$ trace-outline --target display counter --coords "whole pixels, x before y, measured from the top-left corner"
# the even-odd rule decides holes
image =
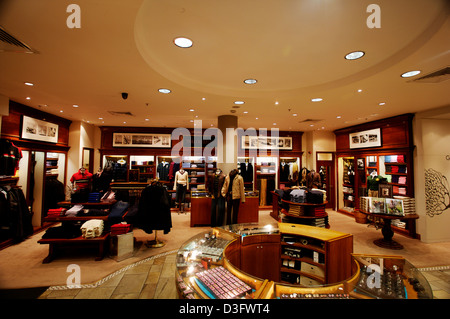
[[[315,227],[282,223],[259,227],[254,224],[241,224],[212,228],[193,237],[182,245],[178,251],[176,259],[176,284],[179,297],[189,299],[381,299],[432,299],[432,291],[426,279],[413,265],[400,256],[390,256],[355,254],[351,253],[349,264],[339,265],[337,260],[328,265],[316,257],[300,256],[283,257],[283,237],[287,231],[301,237],[302,240],[308,239],[308,243],[298,244],[330,255],[330,260],[335,260],[336,251],[329,250],[328,242],[333,243],[340,238],[345,244],[352,235]],[[301,280],[297,283],[288,283],[282,280],[280,274],[284,267],[281,263],[285,259],[316,266],[310,269],[304,268],[294,271],[302,278],[310,278],[320,277],[320,270],[323,270],[323,282]],[[328,273],[330,268],[343,268],[346,277],[342,280],[338,274]],[[296,227],[291,232],[288,227]],[[319,248],[321,240],[325,244]],[[317,248],[310,248],[318,244]],[[270,262],[263,260],[269,258]],[[346,256],[348,251],[343,252]],[[261,275],[256,275],[259,271]]]
[[[208,192],[203,191],[193,192],[191,194],[190,227],[210,225],[211,221],[211,203],[212,199],[208,193]],[[257,223],[259,216],[259,196],[258,192],[245,192],[245,202],[240,204],[238,218],[238,224],[249,223]]]

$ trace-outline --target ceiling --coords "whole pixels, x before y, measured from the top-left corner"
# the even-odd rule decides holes
[[[449,0],[378,0],[379,11],[367,10],[373,0],[137,0],[79,0],[70,2],[55,0],[0,0],[0,26],[35,52],[26,54],[24,48],[0,44],[0,94],[20,103],[72,120],[81,120],[99,126],[193,127],[194,123],[205,128],[216,126],[219,115],[237,115],[239,127],[303,131],[318,130],[332,130],[405,113],[413,113],[450,105],[450,81],[445,77],[435,77],[433,81],[414,81],[420,77],[450,66],[450,31]],[[68,28],[67,21],[73,18],[74,11],[67,10],[70,3],[76,3],[80,9],[80,28]],[[191,48],[178,48],[173,42],[179,35],[194,40]],[[365,55],[357,60],[346,60],[345,55],[356,50],[364,51]],[[418,69],[422,73],[412,78],[402,78],[401,73]],[[242,82],[249,78],[257,79],[256,84],[249,85]],[[368,22],[380,22],[380,28],[369,28]],[[158,93],[159,88],[171,89],[171,94]],[[128,92],[128,99],[122,99],[122,92]],[[321,102],[311,102],[312,98],[323,98]],[[243,105],[236,105],[234,101],[244,101]]]

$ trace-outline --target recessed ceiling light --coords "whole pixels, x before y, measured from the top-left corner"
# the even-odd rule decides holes
[[[28,86],[34,86],[34,84],[30,82],[25,82],[24,84]]]
[[[60,113],[63,113],[63,110],[60,110]]]
[[[145,121],[149,121],[148,117],[147,119],[146,117]]]
[[[274,126],[278,125],[276,124],[278,123],[273,123]]]
[[[362,51],[356,51],[348,53],[345,57],[345,59],[350,60],[355,60],[360,58],[364,56],[366,54]]]
[[[242,105],[246,102],[242,101],[235,101],[234,104],[238,105]]]
[[[277,101],[276,100],[275,105],[278,105],[280,103]]]
[[[192,112],[196,111],[193,109],[188,110],[191,112]]]
[[[192,40],[189,39],[184,37],[177,37],[179,38],[175,38],[174,41],[175,45],[182,48],[188,48],[192,46],[193,44]]]
[[[171,93],[171,90],[169,89],[164,88],[160,88],[158,91],[161,93],[166,94]]]
[[[358,89],[357,93],[358,91],[358,93],[362,92],[362,89]]]
[[[408,77],[412,77],[421,73],[421,71],[417,70],[415,71],[409,71],[402,74],[401,77],[406,78]]]
[[[293,113],[293,116],[297,116],[298,114],[297,113]]]
[[[78,108],[80,106],[77,105],[73,105],[74,108]]]
[[[101,117],[97,118],[100,120],[103,120],[103,118]]]
[[[260,119],[258,118],[257,116],[256,120]]]
[[[258,82],[256,81],[258,80],[254,79],[249,78],[251,79],[245,79],[244,82],[246,84],[254,84]]]
[[[339,119],[342,117],[340,116],[335,117],[338,119]]]
[[[30,97],[26,97],[27,101],[28,100],[32,99]]]
[[[310,100],[313,102],[319,102],[323,100],[322,98],[314,98]]]
[[[194,120],[190,120],[190,122],[194,122]]]
[[[207,99],[203,97],[202,99],[203,101]]]
[[[386,104],[385,102],[380,102],[379,105],[382,106]]]
[[[242,113],[247,114],[248,114],[248,111],[245,111]]]

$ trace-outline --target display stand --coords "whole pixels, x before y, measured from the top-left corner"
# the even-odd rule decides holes
[[[161,241],[157,238],[157,230],[155,230],[155,238],[156,239],[147,241],[146,246],[150,248],[159,248],[165,246],[165,242]]]

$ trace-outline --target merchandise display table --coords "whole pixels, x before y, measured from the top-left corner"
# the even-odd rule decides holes
[[[361,210],[360,212],[369,216],[377,217],[382,219],[383,223],[382,232],[383,238],[378,239],[374,240],[374,244],[380,247],[385,248],[396,250],[401,250],[404,246],[397,242],[392,239],[394,234],[394,232],[391,227],[391,221],[395,219],[406,220],[418,219],[420,215],[414,214],[406,214],[403,216],[383,214],[379,214],[366,212]]]
[[[94,260],[99,261],[103,259],[105,251],[105,248],[109,247],[110,232],[109,232],[97,237],[87,239],[81,236],[76,238],[68,239],[57,238],[41,239],[37,242],[40,244],[49,244],[49,252],[48,257],[44,258],[43,263],[50,263],[54,259],[59,248],[69,245],[84,245],[96,245],[98,249],[98,253],[96,259]]]
[[[317,227],[280,223],[263,227],[250,224],[241,224],[212,228],[191,238],[179,248],[176,259],[176,284],[179,297],[189,299],[375,299],[431,299],[433,295],[429,283],[418,270],[401,256],[368,255],[351,253],[346,262],[342,264],[343,256],[348,254],[348,250],[342,251],[342,245],[349,241],[352,235]],[[283,272],[296,273],[309,280],[302,280],[297,284],[287,283],[279,274]],[[298,270],[289,270],[289,262],[299,262],[306,265]],[[279,254],[276,262],[260,262],[269,256],[274,261],[275,254]],[[301,254],[303,250],[317,252],[310,256]],[[322,277],[324,279],[321,284],[309,279]],[[340,275],[334,272],[349,267],[348,271]],[[280,269],[280,273],[275,273],[273,263]],[[373,284],[373,279],[379,275],[381,279]],[[338,240],[342,243],[334,247]],[[255,274],[261,270],[260,276]],[[295,256],[297,250],[300,254]]]
[[[95,259],[97,261],[102,260],[105,254],[105,250],[109,248],[110,244],[110,232],[104,232],[101,236],[90,238],[86,238],[82,236],[71,238],[42,238],[37,242],[40,244],[49,244],[49,251],[48,256],[44,258],[43,263],[50,263],[55,258],[56,254],[62,247],[75,246],[97,246],[98,253]],[[58,216],[46,216],[44,219],[45,222],[59,222],[63,225],[72,224],[79,224],[94,219],[105,221],[107,221],[110,208],[117,201],[102,202],[71,203],[69,200],[57,203],[61,207],[70,207],[74,205],[81,205],[84,207],[100,209],[99,208],[105,209],[105,215],[73,216],[66,216],[62,215]]]

